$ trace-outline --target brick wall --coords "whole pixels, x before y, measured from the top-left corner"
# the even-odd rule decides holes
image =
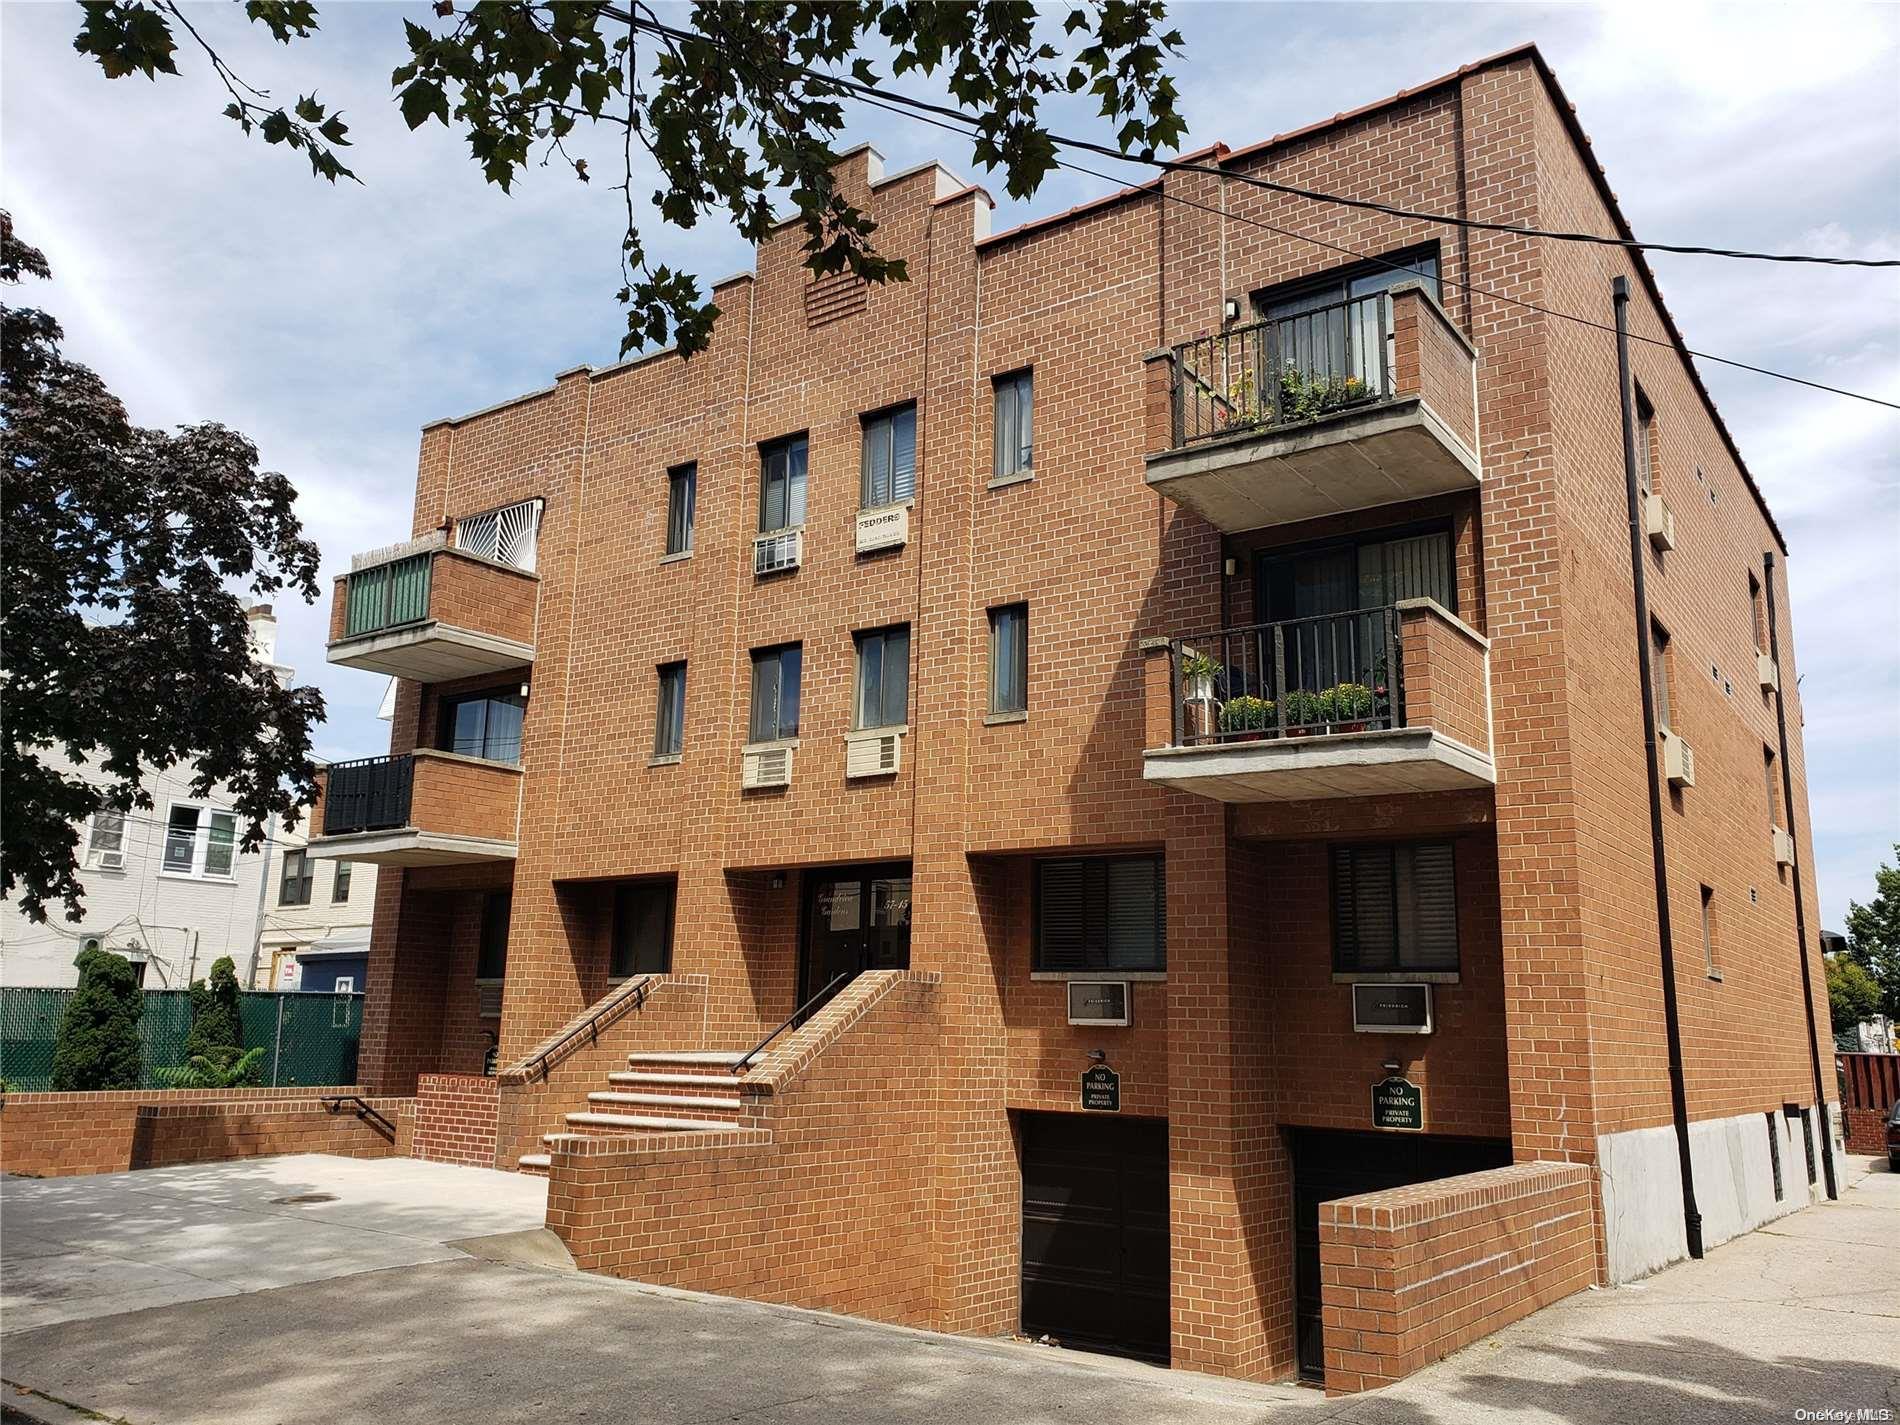
[[[142,1091],[18,1094],[0,1096],[0,1166],[7,1172],[39,1177],[126,1171],[130,1169],[286,1153],[323,1152],[363,1157],[403,1156],[408,1152],[414,1110],[408,1099],[371,1099],[371,1104],[397,1127],[393,1140],[348,1109],[333,1113],[317,1100],[321,1094],[358,1092],[355,1088],[301,1088]]]
[[[1581,1165],[1522,1163],[1509,1167],[1327,1202],[1319,1206],[1323,1317],[1326,1333],[1326,1387],[1331,1396],[1387,1385],[1516,1320],[1595,1282],[1592,1171]]]
[[[1900,1054],[1844,1053],[1837,1056],[1845,1091],[1841,1106],[1846,1150],[1851,1152],[1878,1155],[1887,1153],[1886,1116],[1900,1098]]]
[[[497,1166],[498,1085],[496,1079],[479,1075],[449,1074],[426,1074],[419,1076],[415,1098],[415,1124],[412,1156],[422,1159],[485,1168]]]
[[[1491,752],[1488,646],[1483,638],[1427,601],[1406,601],[1412,605],[1400,609],[1405,726],[1430,727],[1457,742],[1487,755]]]
[[[1477,451],[1475,353],[1471,341],[1455,325],[1440,303],[1422,287],[1399,290],[1392,299],[1393,370],[1394,390],[1401,395],[1417,395],[1469,451]]]

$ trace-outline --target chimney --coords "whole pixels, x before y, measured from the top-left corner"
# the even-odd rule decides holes
[[[277,630],[278,626],[271,604],[258,604],[247,610],[252,654],[257,661],[269,665],[274,665],[276,661]]]

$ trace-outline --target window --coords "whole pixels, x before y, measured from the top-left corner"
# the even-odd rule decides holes
[[[1031,368],[996,377],[994,384],[994,478],[1002,478],[1031,471],[1033,462],[1033,376]]]
[[[1447,841],[1338,847],[1333,850],[1334,964],[1335,972],[1455,972],[1460,968],[1453,846]]]
[[[354,994],[354,976],[339,976],[334,979],[333,992],[340,995]]]
[[[1652,493],[1654,487],[1653,472],[1655,412],[1639,385],[1635,387],[1634,404],[1634,432],[1636,465],[1639,487],[1644,494]]]
[[[857,634],[857,692],[853,726],[858,729],[902,726],[908,722],[908,675],[910,632],[908,625]]]
[[[794,738],[798,733],[800,690],[802,667],[802,645],[791,644],[754,651],[752,655],[752,700],[748,741],[755,743]]]
[[[87,864],[92,867],[113,869],[123,867],[124,815],[121,811],[102,809],[93,814],[88,835]]]
[[[1656,718],[1659,725],[1671,729],[1671,702],[1668,672],[1669,635],[1660,625],[1651,621],[1650,668]]]
[[[990,609],[990,713],[996,714],[1026,711],[1027,652],[1026,648],[1027,606],[1022,603]]]
[[[864,420],[863,428],[861,482],[861,508],[869,509],[906,502],[914,497],[916,468],[916,407],[912,403]]]
[[[1714,891],[1704,884],[1700,888],[1700,925],[1705,958],[1705,967],[1708,975],[1719,978],[1715,948]]]
[[[1780,826],[1779,811],[1779,790],[1775,752],[1764,743],[1763,752],[1764,786],[1769,823],[1771,828]]]
[[[1288,553],[1262,553],[1256,574],[1261,622],[1275,622],[1386,607],[1403,599],[1429,597],[1456,614],[1458,607],[1452,539],[1449,529],[1432,529],[1395,537],[1385,535]]]
[[[610,956],[610,976],[616,980],[643,974],[668,974],[670,970],[675,893],[675,883],[669,880],[631,883],[616,888],[614,896],[612,936]]]
[[[162,858],[162,869],[168,873],[206,878],[229,878],[233,873],[236,836],[236,817],[234,813],[185,804],[173,804],[168,814],[166,837]]]
[[[665,554],[669,556],[687,554],[692,551],[696,494],[696,465],[690,463],[675,467],[668,472],[668,510]]]
[[[1748,583],[1752,632],[1756,649],[1760,652],[1767,652],[1769,642],[1766,629],[1765,611],[1762,586],[1758,578],[1750,572]]]
[[[285,850],[281,874],[279,906],[304,906],[310,903],[314,877],[314,868],[309,859],[307,852],[301,849]]]
[[[476,974],[478,980],[502,980],[505,976],[512,897],[510,891],[488,892],[483,901],[478,947]]]
[[[1035,870],[1034,967],[1037,971],[1165,971],[1165,871],[1161,856],[1144,855],[1128,857],[1067,858],[1038,861]]]
[[[680,756],[683,745],[683,726],[686,684],[686,663],[678,662],[658,667],[658,694],[653,754],[656,758]]]
[[[444,750],[467,756],[509,763],[519,763],[525,711],[525,698],[518,693],[490,691],[455,697],[444,698],[442,703],[439,746]]]
[[[1383,295],[1399,283],[1420,282],[1435,300],[1442,300],[1437,244],[1430,244],[1298,281],[1254,296],[1254,310],[1260,318],[1270,321],[1271,344],[1277,364],[1312,377],[1357,378],[1370,394],[1387,395],[1395,348],[1389,301]]]
[[[805,519],[808,451],[806,438],[801,435],[762,447],[759,516],[759,531],[763,533],[803,526]]]
[[[341,904],[349,901],[352,875],[352,863],[347,860],[340,860],[335,863],[332,896],[332,904]]]

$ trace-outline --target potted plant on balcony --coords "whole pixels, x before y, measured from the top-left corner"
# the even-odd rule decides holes
[[[1257,741],[1263,738],[1273,719],[1275,706],[1272,701],[1244,694],[1227,700],[1222,706],[1220,716],[1220,729],[1225,736],[1234,741]]]
[[[1290,689],[1282,696],[1280,706],[1284,719],[1284,735],[1291,737],[1307,736],[1316,729],[1316,725],[1324,722],[1324,712],[1321,694],[1303,689]]]
[[[1332,725],[1331,730],[1337,732],[1356,732],[1365,730],[1368,722],[1376,713],[1376,699],[1373,690],[1363,683],[1340,683],[1321,696],[1328,702],[1325,720]]]
[[[1183,731],[1189,743],[1214,737],[1217,717],[1215,681],[1222,667],[1210,654],[1184,652],[1178,665],[1183,697]]]

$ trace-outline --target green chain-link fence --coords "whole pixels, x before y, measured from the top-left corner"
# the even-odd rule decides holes
[[[255,1082],[261,1086],[347,1086],[355,1083],[363,996],[358,994],[244,992],[239,996],[244,1047],[266,1049]],[[14,1093],[48,1090],[58,1026],[75,991],[71,989],[0,988],[0,1077]],[[184,1043],[190,1027],[188,992],[181,990],[146,991],[140,1027],[143,1050],[143,1087],[160,1088],[156,1070],[185,1064]]]

